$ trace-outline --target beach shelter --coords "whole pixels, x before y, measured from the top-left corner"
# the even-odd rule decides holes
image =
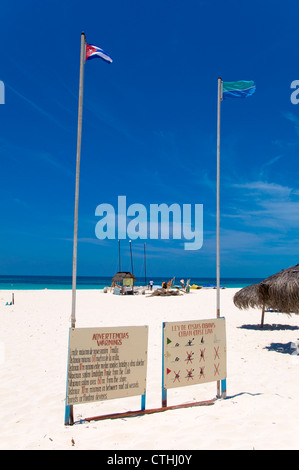
[[[264,300],[267,305],[274,309],[288,314],[292,313],[299,314],[299,263],[293,267],[285,269],[263,280],[259,285],[259,294]]]
[[[256,283],[245,287],[238,291],[234,296],[233,301],[236,307],[240,309],[257,308],[262,308],[261,327],[263,327],[264,322],[265,302],[259,290],[260,284]]]
[[[136,279],[134,275],[130,272],[118,272],[113,276],[112,280],[112,284],[113,283],[121,284],[123,286],[133,286]]]
[[[257,308],[262,308],[263,304],[262,300],[259,294],[259,284],[254,284],[247,286],[238,291],[234,296],[233,300],[235,305],[236,306],[240,309]]]
[[[118,272],[113,276],[112,281],[112,282],[116,282],[119,283],[123,282],[124,279],[131,279],[134,281],[136,281],[136,279],[134,275],[130,272]]]

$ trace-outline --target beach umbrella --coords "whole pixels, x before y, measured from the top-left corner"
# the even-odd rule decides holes
[[[264,318],[265,306],[266,304],[259,290],[260,284],[256,283],[245,287],[238,291],[234,296],[233,301],[236,307],[240,309],[257,308],[262,308],[261,324],[262,328],[264,323]]]
[[[292,313],[299,314],[299,263],[293,267],[285,269],[263,280],[259,285],[259,295],[264,299],[265,303],[274,309],[288,314]]]
[[[235,305],[240,309],[257,308],[262,308],[263,304],[263,302],[259,294],[259,284],[253,284],[248,286],[247,286],[238,291],[234,296],[233,300]]]
[[[136,280],[135,276],[132,273],[128,272],[117,272],[112,279],[112,282],[121,282],[125,279],[133,279],[133,281],[137,281]]]

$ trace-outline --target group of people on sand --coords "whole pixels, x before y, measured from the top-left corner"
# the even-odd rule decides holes
[[[162,284],[162,288],[169,290],[173,285],[174,287],[175,277],[172,278],[172,279],[167,282],[163,281]],[[187,285],[190,283],[188,282],[186,286],[184,280],[183,279],[180,281],[181,287],[182,289],[187,288]],[[152,290],[153,288],[153,281],[150,281],[149,284],[149,289]]]
[[[174,277],[166,283],[164,280],[162,283],[162,288],[168,289],[169,290],[174,284],[175,277]]]

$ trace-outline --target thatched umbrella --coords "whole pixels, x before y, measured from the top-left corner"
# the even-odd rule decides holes
[[[259,288],[260,284],[253,284],[243,288],[234,295],[233,301],[236,307],[240,309],[257,308],[261,308],[262,310],[261,323],[261,327],[263,327],[264,322],[265,302],[260,293]]]
[[[299,263],[296,266],[285,269],[273,275],[262,281],[259,285],[259,294],[264,299],[266,304],[277,310],[288,314],[292,313],[299,314]]]
[[[136,279],[134,275],[132,273],[128,272],[117,272],[112,279],[112,282],[123,282],[124,279],[133,279],[133,281],[136,281]]]
[[[259,295],[259,291],[258,290],[259,284],[253,284],[243,288],[236,293],[233,300],[235,305],[240,309],[257,308],[261,308],[263,304],[263,303]]]

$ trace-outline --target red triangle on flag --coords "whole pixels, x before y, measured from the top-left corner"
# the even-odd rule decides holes
[[[96,52],[97,52],[97,50],[94,46],[87,44],[86,45],[86,61],[90,56],[90,55]]]
[[[167,376],[171,371],[171,370],[167,368]]]

